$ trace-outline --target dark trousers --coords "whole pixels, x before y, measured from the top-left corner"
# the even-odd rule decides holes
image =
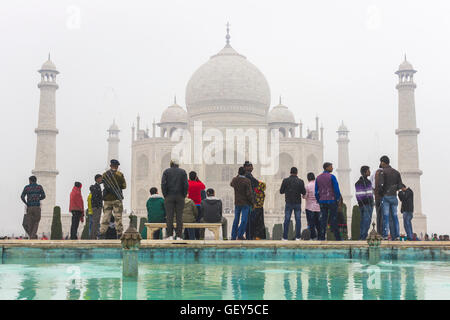
[[[100,221],[102,210],[101,206],[98,208],[92,208],[93,213],[90,217],[89,222],[89,233],[90,239],[94,239],[93,240],[97,239],[98,235],[99,235]]]
[[[72,211],[72,219],[70,240],[77,240],[77,232],[80,220],[82,213],[81,211]]]
[[[338,207],[336,202],[332,203],[321,203],[320,206],[321,210],[320,219],[320,225],[319,240],[325,240],[325,236],[327,228],[328,222],[328,218],[329,216],[331,230],[334,234],[337,241],[342,240],[340,234],[338,226],[337,217],[337,211]]]
[[[29,206],[31,207],[27,207],[27,212],[25,216],[24,217],[23,225],[26,232],[27,232],[30,239],[37,239],[37,232],[39,224],[41,217],[41,208],[38,206]]]
[[[283,228],[283,239],[288,239],[288,234],[291,216],[292,215],[292,211],[294,211],[295,223],[295,238],[300,240],[301,236],[301,204],[291,203],[286,203],[285,206],[285,216]]]
[[[264,216],[264,209],[262,208],[254,208],[251,214],[250,215],[249,221],[250,225],[250,235],[253,239],[257,238],[262,239],[266,239],[265,229]]]
[[[383,216],[381,208],[381,203],[382,203],[381,199],[379,199],[375,201],[376,219],[376,227],[377,233],[381,235],[382,234],[383,226]]]
[[[310,231],[311,235],[311,239],[317,238],[319,233],[320,227],[320,212],[316,212],[306,209],[306,216],[307,220],[308,228]]]
[[[167,237],[173,236],[173,227],[174,215],[176,222],[176,238],[182,238],[183,230],[183,222],[182,217],[184,206],[185,198],[181,195],[168,195],[165,199],[164,203],[166,211],[167,233]]]
[[[200,222],[202,218],[202,214],[201,207],[200,205],[196,205],[196,207],[198,212],[196,222]],[[198,240],[199,240],[201,236],[200,231],[202,229],[197,229],[199,228],[195,229],[194,228],[195,239]]]

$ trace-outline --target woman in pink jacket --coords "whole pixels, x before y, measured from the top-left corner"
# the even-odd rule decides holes
[[[308,183],[306,187],[306,194],[302,197],[306,200],[306,204],[305,208],[307,220],[308,228],[311,233],[311,239],[317,239],[320,226],[320,206],[317,201],[315,197],[315,175],[310,172],[307,176]]]
[[[82,184],[79,182],[75,182],[75,184],[70,195],[70,201],[69,210],[72,214],[71,236],[70,237],[71,240],[77,240],[77,232],[80,220],[82,223],[84,220],[84,204],[81,192]]]

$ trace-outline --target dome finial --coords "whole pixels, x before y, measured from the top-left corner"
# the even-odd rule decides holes
[[[282,103],[282,97],[280,94],[279,99],[279,105],[283,104]]]
[[[174,105],[176,105],[177,104],[176,99],[176,93],[174,96]]]
[[[48,54],[48,59],[50,62],[50,51]]]
[[[228,21],[226,25],[227,29],[226,28],[227,32],[226,39],[226,44],[229,45],[230,43],[230,39],[231,37],[229,33],[229,29],[230,25]]]

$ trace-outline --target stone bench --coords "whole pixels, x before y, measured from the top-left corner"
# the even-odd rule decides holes
[[[213,232],[215,240],[219,240],[219,235],[221,227],[222,229],[222,224],[220,223],[183,223],[183,228],[191,228],[204,229],[208,229]],[[165,223],[145,223],[145,225],[147,229],[147,239],[150,239],[149,240],[153,239],[153,233],[159,229],[163,228],[167,228],[167,224]],[[174,228],[176,228],[176,223],[174,223]]]

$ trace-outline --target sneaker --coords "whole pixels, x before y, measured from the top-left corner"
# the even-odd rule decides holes
[[[165,239],[166,240],[174,240],[173,236],[170,236]]]
[[[301,238],[296,238],[295,241],[301,241]]]
[[[281,241],[288,241],[288,239],[286,239],[282,238]]]

